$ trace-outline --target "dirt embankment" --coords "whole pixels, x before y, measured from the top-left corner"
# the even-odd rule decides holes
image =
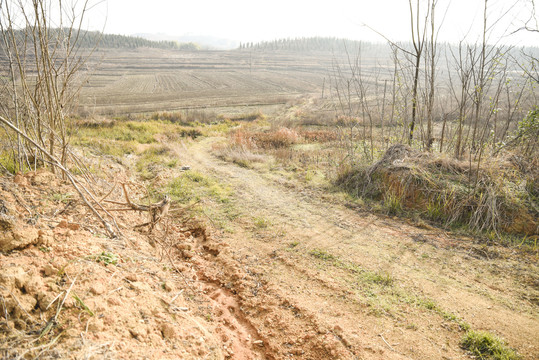
[[[167,235],[158,230],[152,235],[130,230],[135,224],[146,222],[145,216],[128,212],[117,215],[124,236],[117,240],[104,237],[86,209],[71,194],[71,188],[46,171],[0,179],[1,218],[0,241],[2,248],[0,255],[0,358],[115,358],[190,359],[213,358],[266,359],[266,343],[244,316],[237,298],[220,280],[207,278],[205,268],[225,247],[214,239],[200,223],[167,222]],[[239,269],[230,269],[235,272],[230,278],[242,284],[247,275]],[[221,269],[227,269],[226,260]]]
[[[73,194],[71,187],[46,170],[1,180],[2,220],[0,264],[0,350],[1,358],[81,358],[220,359],[349,358],[351,353],[332,329],[318,323],[314,317],[306,316],[288,299],[269,287],[262,270],[252,266],[252,258],[248,255],[238,257],[238,253],[200,222],[168,219],[151,234],[144,230],[134,231],[133,226],[147,221],[147,215],[120,211],[116,218],[124,236],[118,239],[107,239],[92,216]],[[108,191],[100,189],[98,195],[104,196]]]

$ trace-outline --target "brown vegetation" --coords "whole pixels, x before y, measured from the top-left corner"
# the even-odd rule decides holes
[[[406,209],[419,212],[427,219],[446,225],[466,225],[473,229],[482,231],[503,232],[531,236],[539,234],[539,216],[536,205],[535,185],[538,180],[538,171],[522,172],[516,156],[509,156],[505,159],[501,157],[482,166],[478,169],[466,162],[428,153],[422,153],[404,145],[394,145],[388,149],[382,158],[371,166],[346,170],[339,174],[335,182],[358,195],[382,201],[391,213],[402,212]]]

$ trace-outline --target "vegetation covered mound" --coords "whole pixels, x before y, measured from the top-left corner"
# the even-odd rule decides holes
[[[538,184],[539,174],[535,160],[527,161],[515,155],[507,154],[502,157],[492,158],[480,166],[476,163],[452,159],[439,154],[422,152],[405,145],[396,144],[390,147],[379,161],[370,166],[352,166],[344,170],[338,175],[337,183],[356,196],[382,201],[386,209],[391,213],[410,211],[418,213],[425,218],[446,226],[467,226],[475,230],[486,231],[494,234],[500,232],[531,236],[538,234],[539,224]]]

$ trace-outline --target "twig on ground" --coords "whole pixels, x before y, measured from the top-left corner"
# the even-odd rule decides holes
[[[114,184],[110,191],[104,196],[100,199],[100,202],[104,202],[102,201],[105,200],[115,189],[117,185],[117,183],[114,183]]]
[[[8,289],[3,286],[0,285],[0,289],[1,288],[9,292],[11,296],[15,301],[21,310],[26,314],[28,318],[35,322],[35,320],[33,316],[27,312],[27,311],[20,303],[17,297]]]
[[[25,358],[25,355],[29,353],[34,351],[41,350],[41,352],[35,357],[36,359],[40,358],[41,354],[48,349],[54,345],[61,336],[64,333],[62,332],[54,338],[51,342],[29,349],[28,350],[17,357],[17,360]]]
[[[61,311],[66,300],[70,293],[73,286],[77,279],[77,275],[72,282],[70,286],[66,292],[66,294],[63,299],[61,303],[59,305],[57,309],[57,311],[54,317],[54,321],[56,321]]]
[[[379,335],[387,346],[393,351],[396,352],[396,351],[385,339],[382,334],[379,334]]]
[[[169,305],[172,305],[177,298],[184,292],[184,289],[181,290],[170,300]]]
[[[117,208],[107,210],[109,211],[140,211],[149,212],[150,216],[150,221],[142,224],[136,225],[134,229],[150,225],[150,234],[155,226],[155,225],[167,215],[169,211],[171,202],[169,196],[165,195],[164,199],[160,202],[148,205],[142,205],[134,203],[130,200],[127,189],[126,184],[122,183],[123,192],[126,202],[121,202],[110,200],[103,200],[106,202],[111,203],[116,205],[127,206],[127,208]]]
[[[62,292],[60,292],[49,304],[46,308],[45,310],[48,310],[56,301],[62,294]]]

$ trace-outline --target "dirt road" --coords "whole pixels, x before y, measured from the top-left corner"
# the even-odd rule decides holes
[[[374,215],[345,207],[342,203],[318,190],[304,188],[274,172],[261,172],[221,161],[210,152],[217,138],[206,138],[178,151],[183,162],[231,187],[233,194],[232,204],[240,215],[230,223],[230,231],[216,235],[228,246],[228,261],[216,260],[202,276],[222,287],[227,287],[237,299],[241,313],[235,315],[262,340],[266,358],[341,359],[444,359],[470,358],[459,345],[467,323],[473,330],[486,330],[503,338],[526,358],[539,358],[539,313],[538,308],[539,284],[536,258],[529,256],[516,256],[510,249],[482,246],[436,229],[421,229],[397,219]],[[234,275],[235,268],[241,276]]]

